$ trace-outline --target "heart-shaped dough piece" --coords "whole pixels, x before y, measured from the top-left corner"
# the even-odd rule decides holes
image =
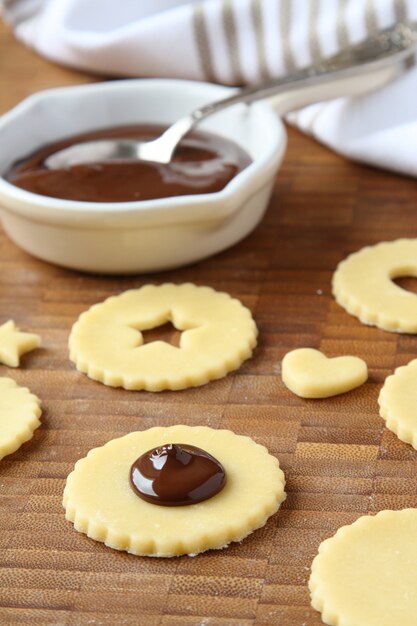
[[[352,390],[365,382],[368,376],[367,365],[361,358],[353,356],[344,356],[329,358],[319,351],[311,348],[300,348],[287,353],[282,362],[282,378],[284,383],[292,392],[301,397],[308,398],[323,398],[337,395]]]

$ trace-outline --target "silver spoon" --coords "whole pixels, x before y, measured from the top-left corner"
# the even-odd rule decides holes
[[[237,103],[249,103],[253,101],[283,94],[283,113],[319,100],[365,92],[384,85],[405,72],[414,62],[415,47],[417,43],[417,23],[397,23],[396,25],[379,32],[360,43],[318,64],[313,65],[285,77],[263,84],[245,88],[226,98],[206,105],[181,118],[172,125],[157,139],[145,142],[129,139],[118,139],[96,140],[76,144],[50,155],[45,161],[46,168],[57,169],[83,163],[125,159],[141,160],[162,163],[169,163],[179,142],[194,126],[207,117]]]

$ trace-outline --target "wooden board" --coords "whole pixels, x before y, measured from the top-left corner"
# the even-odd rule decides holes
[[[16,371],[0,365],[0,375],[11,376],[20,384],[26,385],[43,400],[42,426],[18,452],[0,461],[0,624],[78,625],[251,626],[318,626],[322,619],[310,608],[307,584],[310,564],[321,541],[361,515],[385,508],[417,507],[417,453],[386,430],[377,410],[377,395],[385,377],[417,355],[417,337],[397,335],[364,326],[337,306],[330,293],[330,280],[337,263],[350,252],[381,240],[417,236],[417,191],[415,181],[347,162],[294,131],[290,131],[289,148],[267,215],[256,231],[234,248],[188,268],[147,276],[107,278],[66,271],[29,257],[0,233],[0,323],[12,317],[22,329],[40,333],[44,347],[27,355]],[[64,483],[75,462],[91,448],[136,429],[179,423],[228,428],[251,436],[279,457],[286,475],[288,497],[281,511],[242,543],[221,552],[209,552],[196,558],[159,559],[141,558],[113,551],[77,532],[65,521],[61,501]],[[106,388],[75,371],[67,356],[68,331],[78,315],[92,304],[125,289],[168,280],[210,285],[238,297],[252,310],[260,330],[259,345],[252,359],[226,378],[197,389],[156,394]],[[326,400],[308,401],[293,396],[281,383],[280,362],[287,350],[305,345],[320,348],[329,355],[356,354],[369,362],[370,381],[352,393]],[[0,27],[0,113],[26,95],[44,87],[90,81],[91,77],[50,64],[15,42],[6,28]]]

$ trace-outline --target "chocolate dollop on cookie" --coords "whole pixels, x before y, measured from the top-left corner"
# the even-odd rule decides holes
[[[220,462],[207,452],[197,447],[188,444],[176,443],[170,443],[159,447],[151,449],[139,457],[132,465],[130,471],[130,483],[135,493],[143,499],[154,504],[165,506],[180,506],[194,504],[210,498],[218,493],[226,483],[226,473]]]

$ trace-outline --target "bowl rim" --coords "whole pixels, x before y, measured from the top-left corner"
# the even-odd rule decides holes
[[[213,193],[188,195],[150,200],[142,200],[126,202],[92,202],[69,200],[40,195],[17,187],[0,175],[0,201],[4,201],[2,208],[22,213],[35,220],[43,217],[49,220],[55,215],[61,221],[66,217],[79,218],[83,221],[99,216],[115,217],[141,216],[146,220],[156,217],[165,217],[182,207],[181,213],[193,221],[199,221],[199,218],[207,219],[207,210],[198,215],[198,205],[204,205],[214,211],[212,215],[213,219],[230,214],[241,199],[253,195],[266,181],[277,168],[282,158],[286,145],[286,132],[282,121],[266,101],[258,101],[249,105],[262,113],[262,118],[269,126],[270,148],[238,174],[222,190]],[[101,94],[111,91],[122,90],[152,89],[154,87],[178,88],[179,83],[208,94],[213,93],[213,99],[224,94],[233,93],[236,88],[218,84],[180,79],[148,78],[133,78],[114,81],[108,81],[66,86],[42,90],[27,97],[0,117],[0,131],[12,121],[30,113],[31,108],[38,103],[47,100],[59,99],[67,94],[83,96],[87,92]],[[192,207],[194,216],[189,215]],[[9,203],[6,207],[5,200]]]

